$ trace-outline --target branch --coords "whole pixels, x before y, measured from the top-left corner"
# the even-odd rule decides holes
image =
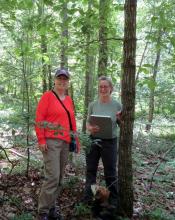
[[[153,188],[152,187],[152,183],[154,178],[154,176],[156,172],[160,166],[162,162],[165,162],[165,158],[169,152],[171,152],[175,147],[175,145],[174,145],[169,149],[167,150],[163,156],[163,158],[162,156],[154,171],[152,174],[152,177],[151,177],[149,189]]]
[[[27,159],[27,156],[23,155],[20,153],[19,153],[16,151],[12,149],[9,149],[9,151],[16,155],[25,159]]]
[[[0,145],[0,151],[1,149],[4,153],[8,161],[8,162],[12,164],[12,162],[9,158],[5,149]]]
[[[137,82],[139,77],[140,69],[142,65],[145,55],[148,45],[148,44],[151,42],[147,41],[143,52],[141,60],[139,65],[138,70],[136,74],[136,82]],[[150,30],[148,33],[150,34],[152,31],[152,27],[151,25]]]
[[[82,41],[76,42],[76,45],[75,43],[71,46],[77,45],[75,46],[79,45],[81,47],[85,47],[91,44],[95,43],[99,43],[99,39],[95,39],[93,40],[88,42],[88,45],[87,43],[85,44],[82,43]],[[119,38],[111,37],[112,38],[108,38],[104,39],[107,41],[110,40],[123,41],[123,38]]]
[[[5,149],[0,145],[0,151],[1,149],[4,153],[8,161],[11,165],[11,171],[10,169],[9,173],[10,175],[13,169],[19,162],[19,160],[15,160],[15,161],[10,160]]]

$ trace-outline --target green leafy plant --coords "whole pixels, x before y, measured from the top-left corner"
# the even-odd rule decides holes
[[[0,152],[0,157],[1,161],[2,159],[6,159],[5,153],[1,151]]]
[[[14,196],[13,196],[9,198],[9,201],[11,205],[20,206],[22,201],[21,198]]]
[[[13,218],[10,220],[33,220],[33,218],[31,214],[27,213],[22,213],[21,215],[17,215]]]
[[[174,218],[174,217],[168,214],[163,210],[159,208],[156,209],[150,212],[146,213],[145,212],[143,216],[142,216],[144,220],[146,218],[148,220],[173,220]]]
[[[79,134],[79,138],[82,148],[83,146],[83,150],[86,152],[89,152],[91,145],[92,141],[89,136],[88,134],[82,132]]]
[[[77,176],[70,176],[72,177],[68,177],[70,178],[64,182],[64,187],[67,188],[71,188],[75,186],[73,185],[76,185],[79,180]]]
[[[77,216],[88,215],[92,212],[91,211],[89,206],[82,203],[79,203],[79,204],[75,206],[75,215]]]

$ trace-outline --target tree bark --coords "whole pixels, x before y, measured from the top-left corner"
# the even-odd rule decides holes
[[[26,138],[27,156],[27,160],[26,175],[28,178],[30,162],[30,157],[29,140],[30,122],[30,105],[29,88],[29,83],[28,81],[29,67],[30,69],[29,64],[30,66],[29,58],[25,53],[23,47],[23,43],[21,42],[22,60],[22,71],[24,84],[24,88],[23,92],[24,92],[23,96],[24,100],[23,100],[25,104],[26,101],[26,104],[23,110],[23,115],[25,116],[26,128]],[[28,34],[24,34],[25,40],[24,42],[27,42],[29,45],[29,38]],[[25,108],[26,110],[26,112],[24,112]]]
[[[61,62],[60,63],[60,67],[63,68],[65,67],[68,68],[68,56],[67,52],[68,48],[68,24],[67,20],[68,18],[67,11],[68,13],[67,5],[67,1],[64,1],[63,5],[62,3],[62,10],[61,14],[62,18],[61,35],[61,54],[60,58]]]
[[[85,86],[85,92],[84,107],[83,124],[82,128],[82,132],[85,132],[86,130],[86,122],[88,106],[89,104],[92,100],[92,91],[93,75],[94,57],[92,53],[92,49],[90,44],[89,43],[91,40],[92,27],[91,26],[91,16],[89,16],[91,12],[91,9],[93,1],[91,0],[89,0],[88,5],[88,10],[87,15],[89,23],[88,26],[91,30],[86,32],[86,64],[85,81],[86,85]]]
[[[120,131],[119,150],[119,196],[120,200],[119,207],[119,212],[124,216],[131,217],[133,213],[133,182],[132,159],[132,152],[133,130],[134,119],[135,105],[135,85],[136,65],[135,61],[136,53],[136,16],[137,0],[125,0],[125,15],[124,38],[124,44],[123,48],[124,52],[123,56],[122,89],[122,102],[123,106],[121,127]]]
[[[44,54],[45,56],[47,52],[47,48],[46,37],[45,35],[41,35],[41,45],[42,61],[42,80],[43,90],[43,94],[46,90],[47,92],[47,64],[45,63]]]
[[[107,66],[108,56],[107,39],[107,35],[108,31],[107,24],[107,19],[109,16],[109,4],[110,6],[109,0],[100,0],[99,5],[99,53],[98,70],[98,76],[105,75],[107,75]]]
[[[45,57],[47,53],[47,40],[46,35],[47,34],[43,33],[41,35],[40,33],[41,41],[41,46],[42,62],[42,78],[43,94],[47,89],[47,69],[48,71],[47,65],[45,61],[44,55]],[[44,27],[46,22],[44,15],[44,4],[43,0],[40,0],[37,5],[38,7],[38,13],[41,19],[42,26]]]
[[[149,131],[151,128],[151,124],[153,120],[154,114],[154,105],[155,95],[155,91],[156,85],[155,87],[156,81],[156,80],[158,69],[160,58],[161,51],[161,47],[159,46],[161,41],[162,36],[162,32],[160,30],[159,33],[157,43],[157,49],[158,47],[157,51],[155,63],[154,65],[152,78],[153,86],[150,90],[149,103],[149,109],[148,118],[148,122],[146,126],[146,131]]]
[[[146,51],[149,44],[149,43],[148,39],[147,42],[146,42],[144,50],[141,58],[137,73],[136,74],[136,83],[138,81],[139,77],[140,69],[144,60]],[[149,32],[150,34],[152,31],[152,25]]]

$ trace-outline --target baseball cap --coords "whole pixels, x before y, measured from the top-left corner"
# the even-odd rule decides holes
[[[70,75],[68,71],[69,70],[67,70],[63,68],[59,69],[58,69],[55,74],[55,77],[60,77],[58,76],[63,75],[67,77],[68,79],[70,76]]]

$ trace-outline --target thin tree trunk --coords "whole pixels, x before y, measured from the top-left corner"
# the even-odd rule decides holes
[[[149,109],[148,118],[148,122],[146,126],[146,131],[149,131],[151,128],[151,124],[153,120],[154,114],[154,103],[155,95],[155,91],[156,85],[155,87],[156,81],[156,80],[158,69],[159,63],[160,61],[161,47],[159,46],[161,41],[162,36],[162,32],[160,30],[157,42],[158,49],[157,51],[156,58],[153,70],[152,80],[153,82],[153,86],[150,90],[149,103]]]
[[[47,64],[46,64],[44,56],[48,55],[47,54],[47,42],[46,33],[42,33],[41,36],[41,45],[42,61],[42,78],[43,94],[47,89],[47,70],[48,72]],[[40,17],[43,28],[45,26],[46,22],[44,14],[44,4],[43,0],[41,0],[37,3],[38,9],[38,13]]]
[[[51,90],[53,86],[52,78],[51,71],[51,65],[48,65],[48,82],[49,90]]]
[[[43,94],[46,90],[47,92],[47,64],[45,62],[44,55],[46,55],[47,51],[46,37],[45,35],[41,35],[41,51],[43,56],[42,57],[42,78],[43,90]]]
[[[85,94],[84,107],[84,111],[83,122],[82,131],[85,132],[86,130],[86,122],[88,106],[90,102],[91,100],[92,102],[92,91],[93,73],[93,66],[94,56],[92,55],[92,51],[91,47],[89,43],[91,39],[91,37],[92,29],[91,32],[89,31],[86,32],[86,64],[85,81]],[[88,10],[87,15],[89,22],[89,26],[91,23],[91,16],[89,16],[91,12],[91,9],[93,1],[91,0],[89,0],[88,5]]]
[[[99,53],[98,70],[98,76],[105,75],[107,75],[107,66],[108,56],[107,39],[107,35],[108,31],[107,24],[107,19],[109,16],[109,9],[110,1],[108,0],[100,0],[99,5]]]
[[[67,1],[63,1],[65,2],[62,5],[62,20],[61,33],[62,31],[61,36],[61,52],[60,61],[61,59],[60,66],[61,68],[65,67],[68,68],[68,53],[67,55],[68,49],[68,24],[67,20],[68,18],[67,11],[68,11],[67,6]]]
[[[145,45],[145,46],[142,56],[138,69],[136,76],[136,83],[138,81],[139,77],[140,69],[142,65],[143,61],[145,57],[145,55],[149,42],[148,40]],[[149,32],[150,34],[152,31],[152,25]]]
[[[60,63],[60,67],[63,68],[67,68],[68,70],[68,20],[67,22],[68,17],[67,12],[68,12],[67,5],[67,1],[64,1],[62,4],[62,11],[61,13],[62,17],[61,34],[61,46]],[[72,98],[73,94],[73,88],[72,88],[73,86],[71,82],[71,86],[70,84],[69,90],[66,91],[67,96],[69,94]]]
[[[124,44],[123,51],[124,49],[123,59],[123,63],[122,86],[122,101],[123,107],[122,116],[122,120],[120,132],[119,149],[119,172],[118,170],[119,178],[119,196],[120,200],[119,205],[119,210],[120,214],[126,216],[130,218],[133,213],[133,182],[132,159],[132,151],[133,133],[133,129],[135,106],[135,83],[136,65],[135,61],[136,53],[136,16],[137,0],[125,0],[125,15],[124,38]]]
[[[29,140],[29,135],[30,123],[29,125],[30,119],[30,107],[29,90],[28,80],[27,73],[27,69],[29,64],[28,61],[27,63],[28,59],[24,53],[25,52],[22,52],[22,69],[24,84],[25,88],[24,89],[24,100],[26,100],[26,106],[25,106],[27,110],[25,117],[26,121],[26,138],[27,154],[27,162],[26,175],[28,178],[29,171],[30,161],[30,157]],[[29,43],[29,39],[27,34],[25,42]],[[23,44],[21,44],[21,50],[23,51]]]

